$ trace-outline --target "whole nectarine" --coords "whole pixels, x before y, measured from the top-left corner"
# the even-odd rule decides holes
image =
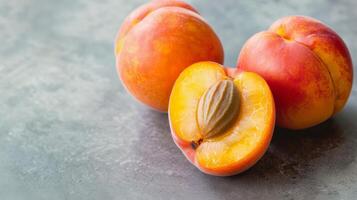
[[[324,121],[332,116],[343,108],[349,96],[352,87],[353,71],[352,62],[348,49],[338,34],[321,22],[310,17],[298,16],[290,16],[278,20],[266,31],[258,33],[250,38],[243,47],[238,59],[237,66],[240,69],[255,72],[261,75],[268,83],[273,93],[277,110],[277,124],[282,127],[293,129],[301,129],[311,127]]]
[[[159,111],[167,112],[169,97],[173,84],[181,71],[191,64],[199,61],[208,60],[223,63],[223,49],[219,39],[213,30],[199,14],[189,5],[181,1],[175,0],[156,0],[142,6],[135,10],[127,17],[119,31],[115,44],[115,52],[117,63],[117,70],[122,81],[128,91],[137,99],[141,102]]]

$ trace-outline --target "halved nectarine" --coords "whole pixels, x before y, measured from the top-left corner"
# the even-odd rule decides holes
[[[211,175],[224,176],[233,175],[241,172],[249,168],[259,160],[267,149],[270,143],[273,132],[275,120],[275,107],[273,97],[269,87],[263,78],[256,74],[251,72],[244,72],[230,71],[226,69],[220,64],[212,62],[200,62],[190,66],[183,71],[175,83],[170,97],[169,106],[169,116],[172,135],[175,142],[182,151],[189,161],[202,171]]]

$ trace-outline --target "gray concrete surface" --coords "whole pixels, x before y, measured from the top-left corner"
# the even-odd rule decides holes
[[[47,0],[0,0],[0,200],[61,200],[165,199],[355,199],[357,195],[357,100],[357,90],[353,90],[348,104],[342,112],[332,119],[314,128],[296,133],[278,129],[267,153],[260,162],[248,171],[238,176],[223,178],[208,176],[200,172],[188,162],[174,144],[169,133],[167,115],[154,112],[134,102],[124,90],[117,77],[114,65],[113,40],[117,30],[126,14],[145,1],[133,0],[91,0],[65,0],[61,1]],[[288,1],[219,1],[192,0],[191,2],[211,24],[219,35],[224,45],[227,65],[234,66],[237,55],[245,40],[254,33],[264,29],[279,17],[294,14],[302,14],[315,17],[327,23],[340,34],[347,44],[356,64],[357,60],[357,1],[351,0],[340,1],[304,0]]]

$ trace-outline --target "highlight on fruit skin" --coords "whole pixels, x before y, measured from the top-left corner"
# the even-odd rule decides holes
[[[272,94],[265,80],[255,73],[234,70],[225,68],[220,64],[212,62],[199,62],[190,66],[183,71],[175,82],[170,98],[169,107],[169,119],[172,137],[176,144],[181,150],[188,160],[200,170],[205,173],[218,176],[227,176],[237,174],[246,170],[255,164],[263,155],[266,151],[270,143],[273,133],[275,121],[275,107]]]
[[[198,13],[192,6],[182,1],[176,0],[154,0],[134,10],[124,21],[119,31],[115,40],[115,47],[116,67],[120,78],[127,91],[137,100],[153,109],[163,112],[167,112],[169,98],[173,84],[183,69],[196,62],[206,60],[222,63],[224,58],[222,45],[218,37],[214,31],[210,26]]]
[[[348,99],[351,91],[353,79],[353,68],[350,54],[345,44],[339,35],[326,25],[315,19],[303,16],[289,16],[280,19],[273,23],[268,30],[256,34],[249,39],[244,45],[237,61],[237,68],[242,70],[255,72],[262,76],[268,83],[273,93],[276,105],[277,113],[277,125],[289,129],[303,129],[308,128],[323,122],[342,110]]]

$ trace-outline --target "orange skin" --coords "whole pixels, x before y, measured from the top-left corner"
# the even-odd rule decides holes
[[[318,124],[326,120],[342,109],[347,101],[352,87],[353,73],[352,61],[348,50],[342,39],[336,33],[321,22],[308,17],[298,16],[289,16],[281,19],[277,21],[266,31],[258,33],[250,38],[243,47],[237,62],[237,67],[242,70],[255,72],[261,75],[267,82],[272,90],[277,108],[277,123],[279,126],[291,129],[304,129]]]
[[[255,164],[265,153],[270,143],[274,129],[275,119],[275,108],[272,94],[266,82],[258,75],[254,73],[235,70],[229,68],[225,69],[222,65],[212,62],[200,62],[192,65],[184,70],[176,81],[171,94],[169,108],[169,118],[172,137],[176,144],[181,150],[188,160],[200,170],[205,173],[217,176],[228,176],[240,173],[246,170]],[[217,136],[207,139],[202,139],[196,120],[196,114],[197,104],[203,92],[217,81],[229,78],[233,78],[235,84],[240,94],[241,98],[240,110],[238,116],[229,128]],[[192,147],[192,141],[202,140],[198,147]]]
[[[118,34],[115,44],[115,51],[117,66],[117,70],[122,81],[128,91],[139,101],[158,111],[167,112],[169,98],[173,84],[182,70],[193,63],[204,60],[209,60],[221,63],[223,62],[223,49],[219,39],[212,29],[198,13],[189,5],[181,1],[156,0],[144,5],[131,13],[124,22]]]
[[[132,12],[124,21],[117,35],[115,42],[115,56],[120,50],[120,44],[119,46],[120,41],[136,24],[142,20],[149,14],[153,11],[154,11],[160,8],[173,6],[175,7],[179,7],[187,9],[192,11],[198,13],[192,6],[182,1],[174,0],[155,0],[151,2],[141,6]]]

